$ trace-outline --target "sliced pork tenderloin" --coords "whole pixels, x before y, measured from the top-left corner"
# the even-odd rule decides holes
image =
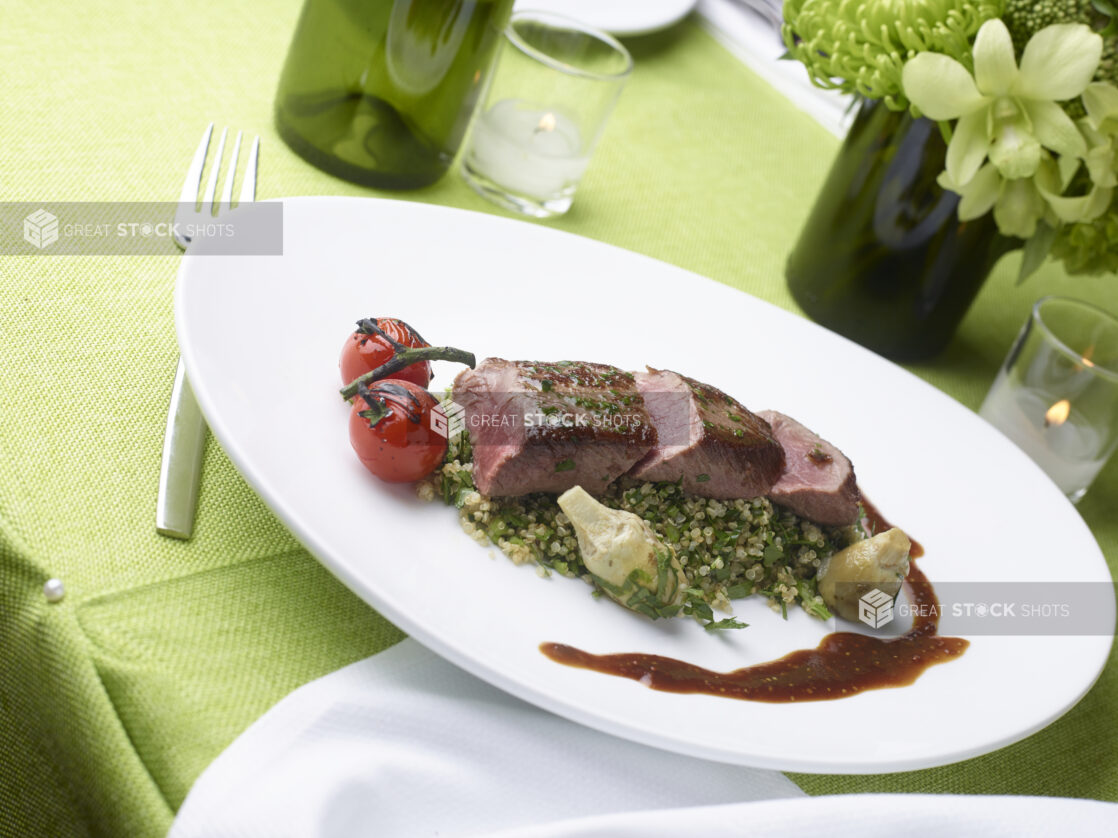
[[[684,490],[701,496],[722,499],[750,498],[765,495],[782,474],[784,462],[783,451],[766,422],[718,389],[671,371],[650,369],[643,373],[635,373],[635,380],[657,433],[658,442],[630,471],[630,476],[647,481],[681,481]]]
[[[775,411],[760,411],[759,415],[768,422],[785,453],[784,473],[768,493],[771,500],[816,523],[837,526],[852,524],[858,517],[860,494],[851,462],[840,450],[792,418]]]

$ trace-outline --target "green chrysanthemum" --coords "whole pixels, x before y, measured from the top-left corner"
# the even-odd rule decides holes
[[[790,55],[805,65],[813,82],[818,86],[883,100],[891,109],[900,110],[909,105],[902,89],[901,74],[904,63],[918,53],[928,51],[947,54],[971,69],[971,39],[984,21],[1000,16],[1005,0],[785,0],[783,37]]]

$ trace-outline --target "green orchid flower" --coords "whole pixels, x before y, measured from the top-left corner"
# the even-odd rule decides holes
[[[1084,162],[1093,183],[1101,187],[1113,187],[1118,184],[1115,169],[1118,162],[1116,155],[1118,149],[1115,145],[1115,135],[1111,133],[1104,134],[1097,131],[1085,118],[1079,122],[1080,129],[1089,144],[1089,148],[1084,157]]]
[[[1069,195],[1065,194],[1079,168],[1080,161],[1069,157],[1061,157],[1053,163],[1042,164],[1034,180],[1037,190],[1044,198],[1055,219],[1065,224],[1092,221],[1107,211],[1113,196],[1113,185],[1108,186],[1093,182],[1090,191],[1084,195]],[[1049,217],[1049,226],[1059,226]]]
[[[1118,133],[1118,87],[1110,83],[1100,82],[1093,82],[1086,87],[1082,95],[1083,104],[1087,114],[1087,120],[1096,131],[1112,134]]]
[[[1082,97],[1087,116],[1079,122],[1079,126],[1089,146],[1084,161],[1093,183],[1102,187],[1118,187],[1118,89],[1113,84],[1096,82],[1087,86]]]
[[[1005,179],[992,163],[986,163],[965,183],[961,184],[953,180],[947,170],[941,173],[937,181],[943,188],[957,193],[961,196],[957,212],[960,221],[968,221],[980,217],[993,209],[995,221],[1000,232],[1004,235],[1027,239],[1036,232],[1038,222],[1046,216],[1047,204],[1031,178]]]
[[[1113,196],[1113,189],[1095,184],[1087,195],[1064,195],[1079,166],[1079,160],[1069,157],[1055,159],[1043,151],[1035,176],[1030,178],[1004,178],[994,163],[985,163],[965,185],[955,182],[946,171],[938,177],[939,186],[961,195],[957,213],[961,221],[974,220],[993,209],[995,222],[1003,235],[1028,239],[1036,233],[1038,223],[1043,221],[1054,229],[1065,223],[1092,221],[1107,211]]]
[[[1041,167],[1045,149],[1077,159],[1087,152],[1086,142],[1076,125],[1057,102],[1073,99],[1084,92],[1098,67],[1103,45],[1102,38],[1084,24],[1055,24],[1038,31],[1026,44],[1018,67],[1009,31],[999,18],[985,22],[977,32],[973,49],[974,75],[949,55],[921,52],[905,64],[901,78],[906,96],[925,116],[937,120],[958,120],[948,148],[946,165],[949,181],[961,187],[977,176],[987,157],[1001,179],[1008,181],[1033,177]],[[1004,186],[1005,190],[1023,200],[1028,189],[1027,185]],[[1028,223],[1011,224],[1016,229],[1028,229]],[[983,177],[989,187],[991,174]]]

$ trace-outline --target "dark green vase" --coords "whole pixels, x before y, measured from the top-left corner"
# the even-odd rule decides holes
[[[344,179],[376,187],[394,189],[419,188],[435,181],[448,170],[462,140],[511,11],[513,0],[306,0],[284,66],[275,103],[276,130],[292,149],[312,164]]]
[[[945,164],[946,146],[935,122],[892,111],[876,102],[863,103],[786,266],[786,278],[793,297],[813,320],[887,357],[898,360],[917,360],[930,358],[945,348],[998,258],[1022,242],[999,235],[991,214],[969,222],[957,220],[958,196],[935,183]]]

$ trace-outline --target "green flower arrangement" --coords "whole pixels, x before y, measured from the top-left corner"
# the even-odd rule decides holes
[[[783,35],[790,56],[803,63],[815,85],[882,101],[887,107],[938,121],[948,143],[945,169],[937,182],[959,195],[958,216],[963,222],[991,213],[1001,234],[1024,240],[1023,277],[1032,272],[1050,254],[1061,261],[1070,273],[1101,273],[1118,271],[1118,8],[1118,0],[836,0],[786,0]]]

